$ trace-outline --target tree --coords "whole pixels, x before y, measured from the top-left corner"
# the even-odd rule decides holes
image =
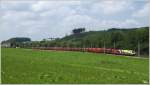
[[[27,42],[32,40],[30,38],[22,37],[15,37],[17,38],[12,38],[6,41],[11,42]]]
[[[24,43],[29,42],[31,42],[31,39],[26,37],[17,37],[15,38],[10,38],[10,39],[3,42],[4,43],[10,43],[11,45],[11,47],[23,47],[24,45]]]
[[[78,29],[73,29],[72,32],[74,34],[79,34],[83,32],[85,32],[85,28],[76,28]]]

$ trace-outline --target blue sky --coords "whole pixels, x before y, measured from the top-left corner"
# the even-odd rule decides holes
[[[86,31],[93,30],[102,30],[116,27],[121,28],[129,28],[136,27],[149,26],[149,1],[147,0],[74,0],[70,1],[64,0],[66,1],[60,0],[59,1],[53,0],[43,0],[45,1],[39,0],[20,0],[22,1],[16,0],[11,1],[9,0],[2,0],[0,4],[0,35],[0,41],[10,39],[8,38],[15,37],[29,37],[33,40],[42,40],[43,38],[56,37],[62,37],[70,34],[72,29],[80,27],[86,27]]]

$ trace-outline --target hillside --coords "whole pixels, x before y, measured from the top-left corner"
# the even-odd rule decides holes
[[[104,30],[102,31],[91,31],[82,33],[75,35],[73,34],[69,36],[67,36],[59,40],[56,40],[55,43],[58,44],[71,47],[77,46],[75,47],[103,47],[105,42],[105,47],[108,48],[115,48],[113,47],[120,49],[129,49],[137,51],[138,46],[138,42],[139,44],[141,49],[141,53],[144,54],[148,54],[149,50],[149,27],[143,27],[139,28],[123,29],[119,29],[115,28],[109,29],[105,31]],[[59,43],[56,42],[58,41]]]
[[[10,48],[11,47],[20,47],[24,48],[39,47],[98,47],[103,48],[105,45],[105,48],[125,49],[133,50],[137,52],[138,50],[138,46],[140,49],[140,54],[144,55],[148,55],[149,53],[149,27],[142,27],[138,28],[131,28],[127,29],[123,28],[112,28],[107,30],[97,31],[93,31],[78,33],[69,35],[64,37],[60,39],[58,38],[54,40],[46,41],[48,40],[36,41],[26,42],[22,43],[18,42],[10,42],[11,44]],[[8,41],[11,40],[10,38]],[[4,45],[5,47],[5,42]]]

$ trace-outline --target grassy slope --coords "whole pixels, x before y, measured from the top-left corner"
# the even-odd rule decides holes
[[[74,52],[51,51],[41,51],[26,49],[2,49],[2,83],[144,83],[148,82],[148,59],[139,59],[120,56],[107,55],[101,54],[90,53]]]

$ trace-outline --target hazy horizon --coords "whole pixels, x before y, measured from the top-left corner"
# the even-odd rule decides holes
[[[149,26],[149,4],[148,0],[139,1],[135,0],[131,1],[127,0],[105,0],[107,1],[102,0],[84,1],[85,0],[69,1],[34,1],[36,0],[28,1],[6,1],[2,0],[0,4],[0,9],[1,13],[0,22],[1,23],[0,28],[0,43],[2,40],[6,40],[12,37],[28,37],[32,39],[33,40],[41,40],[45,38],[56,37],[62,37],[66,35],[67,34],[71,33],[72,29],[80,27],[85,27],[87,31],[91,30],[95,30],[95,31],[107,29],[112,28],[129,28],[140,27]]]

